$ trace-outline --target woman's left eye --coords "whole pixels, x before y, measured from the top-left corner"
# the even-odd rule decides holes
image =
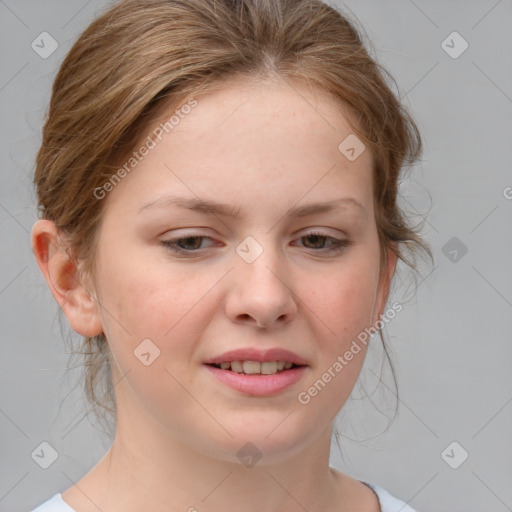
[[[316,252],[321,251],[325,252],[340,251],[353,243],[349,239],[341,240],[323,233],[317,232],[310,232],[298,238],[298,240],[307,239],[309,244],[311,244],[315,247],[308,247]],[[189,236],[161,241],[162,245],[175,253],[190,254],[201,251],[201,243],[202,239],[207,239],[212,240],[210,237],[198,235],[196,236]],[[330,241],[330,246],[326,247],[323,246],[325,242],[319,244],[322,240],[326,241]],[[317,244],[322,245],[322,247],[318,247]]]
[[[311,232],[306,234],[298,239],[309,239],[309,243],[313,245],[318,244],[319,240],[323,240],[330,241],[330,247],[313,247],[325,252],[340,251],[353,243],[347,239],[341,240],[336,238],[319,232]]]

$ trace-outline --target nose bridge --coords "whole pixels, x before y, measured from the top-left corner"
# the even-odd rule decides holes
[[[282,260],[278,245],[273,238],[272,232],[262,234],[260,233],[253,236],[247,236],[236,248],[236,253],[241,261],[237,261],[235,265],[239,270],[241,279],[249,280],[253,284],[258,284],[275,287],[274,281],[280,282],[279,287],[284,286],[279,275],[279,270]]]
[[[269,325],[280,317],[287,316],[296,311],[294,296],[287,282],[287,273],[279,247],[271,233],[259,234],[246,237],[235,249],[237,258],[235,260],[233,277],[234,281],[230,300],[228,313],[236,317],[251,317],[260,325]]]

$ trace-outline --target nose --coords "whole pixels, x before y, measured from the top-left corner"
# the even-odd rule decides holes
[[[235,253],[234,268],[230,275],[230,290],[226,304],[226,313],[232,322],[249,324],[256,327],[272,329],[289,323],[297,313],[297,298],[292,289],[290,274],[283,261],[269,245],[255,260],[249,263]]]

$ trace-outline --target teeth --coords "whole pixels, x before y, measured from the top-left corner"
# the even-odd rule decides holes
[[[293,363],[288,361],[272,361],[268,362],[248,361],[233,361],[229,362],[223,362],[219,364],[222,370],[231,370],[237,373],[271,375],[286,369],[290,369],[293,365]]]
[[[247,374],[251,374],[262,373],[261,368],[262,364],[260,362],[250,361],[244,361],[242,364],[243,368],[243,372]]]
[[[243,369],[242,362],[240,361],[232,361],[231,364],[231,370],[238,373],[243,373]]]

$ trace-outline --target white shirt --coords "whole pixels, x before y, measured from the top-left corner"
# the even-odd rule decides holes
[[[363,482],[374,490],[379,500],[381,512],[416,512],[415,510],[402,501],[394,497],[386,490],[374,484]],[[67,504],[62,498],[61,493],[57,493],[50,499],[29,512],[77,512]]]

